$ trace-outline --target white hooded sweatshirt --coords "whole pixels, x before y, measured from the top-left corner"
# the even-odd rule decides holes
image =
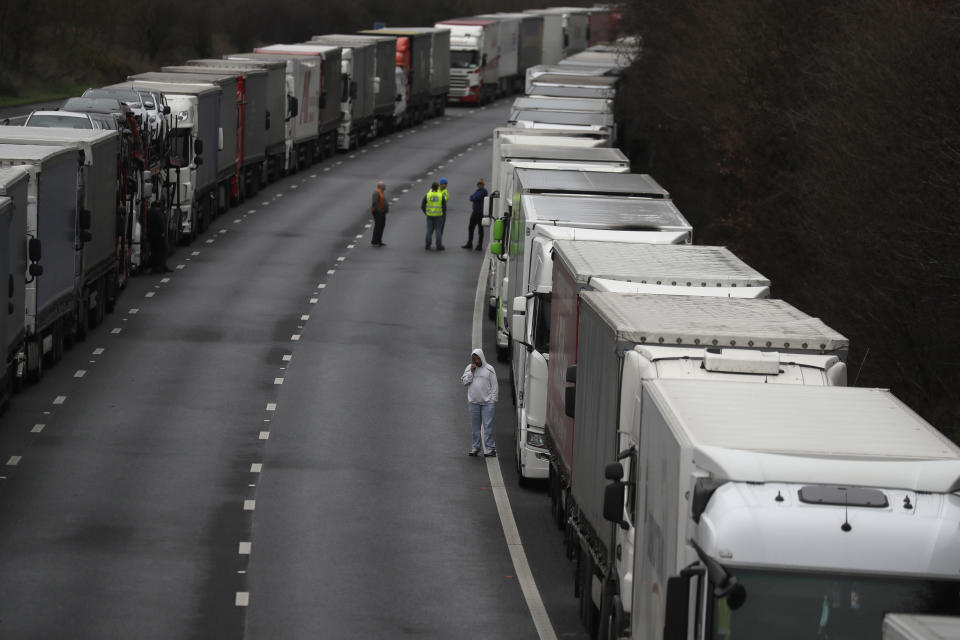
[[[467,398],[469,403],[484,404],[496,403],[498,399],[498,385],[496,373],[493,367],[486,362],[482,349],[473,349],[472,354],[476,354],[483,364],[471,372],[471,365],[467,365],[461,377],[461,383],[467,387]]]

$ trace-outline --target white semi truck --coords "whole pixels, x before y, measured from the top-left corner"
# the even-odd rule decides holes
[[[692,228],[670,199],[646,197],[652,181],[648,176],[624,174],[559,171],[547,171],[543,174],[566,174],[546,176],[530,174],[527,184],[520,183],[514,196],[514,205],[510,215],[494,223],[490,252],[505,263],[498,304],[496,349],[498,360],[509,361],[511,341],[510,312],[513,291],[522,291],[529,279],[529,259],[531,244],[539,228],[556,226],[633,231],[677,232],[685,236],[685,242],[692,242]],[[593,183],[591,177],[604,176],[605,182]]]
[[[687,238],[683,233],[566,230],[558,228],[554,233],[546,229],[543,237],[535,239],[528,259],[531,263],[529,280],[525,291],[515,291],[512,303],[512,375],[516,412],[518,473],[521,480],[548,478],[550,453],[546,441],[547,382],[554,322],[566,345],[575,340],[579,313],[579,292],[605,290],[621,285],[626,290],[668,295],[696,291],[705,295],[756,298],[769,298],[769,280],[722,247],[682,244]]]
[[[628,404],[650,380],[700,380],[750,383],[758,387],[793,385],[816,386],[845,386],[848,340],[829,326],[780,300],[747,298],[583,292],[574,304],[561,304],[563,284],[557,283],[552,311],[551,352],[548,375],[547,444],[551,453],[550,492],[554,518],[564,528],[581,570],[577,574],[577,591],[581,596],[581,614],[587,627],[622,632],[633,610],[631,597],[635,586],[634,555],[643,555],[645,547],[634,547],[633,522],[617,528],[603,517],[604,467],[630,446],[623,435],[637,425]],[[625,461],[632,473],[646,473],[646,467]],[[691,289],[704,290],[691,275],[686,275]],[[670,278],[666,285],[684,286],[683,280]],[[738,407],[746,412],[748,403]]]
[[[493,18],[465,18],[448,20],[436,23],[436,27],[450,30],[450,87],[447,99],[452,102],[479,104],[485,104],[495,99],[498,93],[500,73],[500,38],[501,22]]]
[[[956,615],[960,612],[960,536],[956,535],[960,514],[960,449],[885,389],[649,378],[642,360],[631,356],[622,360],[622,382],[610,381],[608,373],[578,371],[577,402],[590,403],[588,389],[605,379],[613,385],[619,416],[605,416],[622,430],[620,452],[610,454],[603,508],[619,531],[634,533],[632,563],[623,565],[633,586],[628,597],[595,592],[613,611],[614,630],[604,637],[628,637],[637,640],[845,638],[856,640],[881,638],[885,613]],[[586,556],[581,569],[590,571],[593,560]]]

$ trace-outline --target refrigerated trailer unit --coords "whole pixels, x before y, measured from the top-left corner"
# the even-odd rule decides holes
[[[575,544],[577,556],[581,561],[578,588],[587,587],[580,606],[587,628],[596,631],[598,615],[603,619],[601,627],[617,626],[620,631],[633,610],[630,603],[636,582],[632,567],[645,548],[634,546],[636,519],[616,528],[604,516],[605,468],[618,460],[633,477],[640,473],[659,478],[660,469],[619,458],[620,453],[642,445],[630,436],[638,418],[633,401],[651,381],[706,381],[720,388],[743,382],[759,390],[795,386],[845,386],[849,341],[827,325],[780,300],[703,296],[598,293],[589,291],[577,294],[573,284],[557,282],[552,316],[565,327],[553,337],[548,377],[547,446],[558,457],[551,461],[550,490],[553,512]],[[696,274],[684,262],[675,260],[680,274],[692,280]],[[616,521],[622,520],[625,502],[611,506]],[[748,415],[752,405],[739,403],[738,410]],[[690,289],[712,289],[707,278],[705,288],[692,281]],[[643,585],[640,597],[646,601],[649,585]],[[621,594],[619,602],[612,599],[615,593]]]
[[[611,77],[615,75],[616,68],[612,67],[573,65],[560,63],[549,65],[542,64],[528,68],[525,75],[524,93],[530,94],[535,80],[544,75],[553,75],[579,77]]]
[[[879,638],[888,613],[958,616],[960,537],[955,534],[960,515],[960,448],[887,391],[881,389],[647,378],[629,351],[622,364],[621,383],[612,382],[610,365],[591,373],[612,384],[619,401],[619,417],[604,413],[624,430],[625,447],[608,457],[610,483],[604,499],[617,528],[632,528],[634,552],[629,569],[632,586],[609,637],[626,636],[636,639],[768,637],[789,640],[805,638]],[[580,383],[591,375],[579,370],[576,396],[579,407]],[[608,594],[615,607],[619,595]]]
[[[286,83],[286,62],[279,60],[264,60],[256,61],[246,60],[196,59],[186,61],[186,66],[222,69],[230,72],[260,69],[266,72],[264,121],[266,166],[265,171],[265,183],[274,181],[282,174],[285,160],[286,140],[284,120],[287,116],[288,106]],[[251,132],[258,119],[260,109],[253,104],[247,114],[247,118],[251,123]],[[255,87],[251,87],[249,95],[255,98]],[[248,77],[248,83],[252,85],[258,80]]]
[[[613,99],[567,98],[545,96],[524,96],[515,99],[511,106],[511,120],[519,111],[532,111],[541,110],[567,112],[592,113],[613,113]]]
[[[219,86],[206,83],[183,84],[181,76],[171,76],[169,81],[156,81],[139,80],[122,84],[131,88],[141,88],[163,92],[171,109],[169,130],[170,166],[166,169],[167,201],[171,207],[172,222],[176,227],[176,237],[191,239],[207,227],[219,211],[226,211],[229,206],[230,182],[235,166],[235,157],[223,153],[219,146],[222,139],[220,116],[222,91]],[[130,222],[131,229],[124,229],[124,242],[136,247],[139,254],[141,233],[140,220]],[[228,163],[226,167],[219,167],[221,160]]]
[[[120,159],[120,138],[117,132],[111,131],[29,127],[1,127],[0,132],[0,143],[71,147],[80,151],[82,163],[77,169],[77,207],[83,214],[85,228],[77,231],[83,235],[81,262],[77,269],[78,285],[76,332],[81,339],[85,337],[88,327],[99,326],[107,310],[112,310],[113,303],[119,290],[118,259],[117,209],[120,203],[118,199],[118,167]]]
[[[17,358],[24,364],[20,374],[30,381],[40,380],[44,364],[54,364],[61,359],[66,342],[76,331],[79,281],[78,266],[82,264],[82,226],[84,221],[78,210],[78,174],[81,152],[76,147],[0,144],[0,167],[24,166],[29,174],[27,209],[27,233],[30,264],[38,267],[28,266],[23,321],[25,336],[22,352]]]
[[[561,97],[611,99],[615,98],[618,78],[614,76],[602,75],[592,75],[586,76],[578,74],[556,73],[544,73],[531,79],[528,85],[527,94],[533,96],[550,96]]]
[[[277,52],[273,53],[248,53],[227,54],[223,59],[231,61],[271,62],[283,61],[286,71],[285,80],[286,84],[287,106],[284,121],[285,148],[284,173],[293,173],[323,158],[326,140],[320,141],[320,131],[322,70],[322,60],[314,56],[304,56]]]
[[[300,56],[314,59],[310,81],[319,83],[318,118],[318,130],[321,154],[317,160],[336,154],[337,134],[341,119],[341,65],[342,53],[340,47],[317,44],[275,44],[256,48],[255,53],[285,56]],[[312,94],[312,90],[306,88],[306,94]]]
[[[4,384],[0,394],[7,398],[22,375],[25,329],[25,289],[28,272],[27,248],[28,244],[27,225],[28,196],[30,176],[26,167],[14,165],[0,168],[0,196],[9,200],[8,220],[5,224],[5,243],[0,245],[3,249],[2,268],[6,274],[2,281],[3,290],[7,301],[4,316],[4,329],[0,336],[3,341]]]
[[[341,121],[338,131],[338,149],[346,151],[361,146],[377,135],[377,122],[374,111],[375,92],[377,88],[376,65],[376,41],[353,35],[326,35],[313,37],[312,43],[341,47]]]

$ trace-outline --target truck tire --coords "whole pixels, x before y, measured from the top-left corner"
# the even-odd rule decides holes
[[[42,350],[40,342],[40,336],[36,335],[27,340],[25,347],[26,358],[25,373],[26,382],[34,383],[39,382],[43,375],[43,365]]]
[[[496,357],[499,362],[510,362],[510,350],[509,345],[506,347],[500,347],[499,344],[496,348]]]
[[[488,304],[488,310],[487,315],[489,320],[496,322],[497,314],[497,310],[496,306],[492,306]]]
[[[597,638],[598,622],[597,610],[592,601],[592,583],[595,571],[595,567],[592,556],[588,552],[580,551],[581,559],[580,566],[582,571],[578,573],[580,585],[579,591],[580,605],[580,614],[581,620],[589,635],[594,640]]]
[[[77,322],[75,329],[75,337],[77,341],[81,342],[85,340],[87,336],[88,330],[91,324],[91,319],[92,315],[89,302],[90,298],[90,290],[85,288],[78,303]]]

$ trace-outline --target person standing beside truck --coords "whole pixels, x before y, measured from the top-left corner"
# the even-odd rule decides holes
[[[472,446],[467,455],[476,456],[480,453],[482,443],[485,457],[496,457],[496,450],[493,426],[495,404],[498,399],[498,381],[494,368],[485,360],[482,349],[478,348],[472,351],[471,360],[461,376],[461,382],[467,389],[468,406],[472,429]]]
[[[441,251],[445,249],[442,242],[442,217],[446,210],[446,201],[444,200],[438,182],[433,182],[431,188],[421,201],[421,210],[426,216],[426,225],[425,248],[427,250],[431,249],[432,239],[435,235],[437,251]]]
[[[485,182],[481,177],[477,182],[477,189],[469,198],[472,204],[472,211],[468,226],[468,241],[462,248],[467,249],[471,249],[474,230],[476,226],[478,237],[476,250],[481,252],[483,244],[483,229],[482,225],[483,205],[488,192],[485,188]]]
[[[385,198],[385,191],[386,187],[384,181],[378,181],[375,191],[372,196],[372,201],[370,210],[373,217],[374,223],[373,235],[371,245],[377,247],[383,247],[387,245],[382,242],[382,237],[385,226],[385,217],[389,210],[389,206]]]

